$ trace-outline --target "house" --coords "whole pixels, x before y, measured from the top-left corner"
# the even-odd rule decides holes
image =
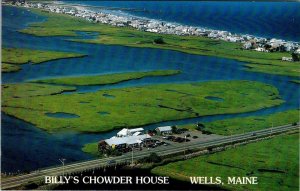
[[[154,130],[156,130],[158,134],[164,135],[167,134],[171,134],[172,132],[172,127],[170,126],[164,126],[162,127],[158,127]]]
[[[287,61],[292,62],[293,61],[292,57],[282,57],[282,61]]]
[[[256,51],[263,52],[268,52],[268,50],[266,50],[266,49],[262,47],[255,48]]]
[[[248,41],[249,42],[244,43],[243,48],[247,50],[252,48],[252,43]]]

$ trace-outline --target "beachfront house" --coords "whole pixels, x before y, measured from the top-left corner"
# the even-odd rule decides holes
[[[292,62],[293,61],[292,57],[282,57],[282,61],[287,61]]]

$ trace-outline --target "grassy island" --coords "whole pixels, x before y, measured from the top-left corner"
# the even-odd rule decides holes
[[[4,102],[10,102],[10,100],[21,98],[35,97],[37,96],[52,95],[59,94],[63,92],[70,91],[75,91],[76,89],[75,87],[57,86],[42,84],[27,83],[23,84],[6,84],[2,85],[2,100],[7,100]]]
[[[21,69],[19,65],[28,63],[35,64],[40,64],[40,63],[53,60],[70,58],[81,57],[86,56],[84,55],[75,53],[65,52],[50,51],[38,50],[27,49],[15,48],[2,48],[2,72],[13,72],[17,71]]]
[[[5,73],[6,72],[15,72],[20,70],[22,69],[18,66],[13,64],[3,63],[2,61],[1,68],[2,70],[1,71]]]
[[[266,128],[272,127],[272,123],[274,127],[278,126],[291,124],[299,121],[299,110],[287,110],[289,111],[279,112],[274,114],[266,115],[255,116],[235,118],[227,119],[223,120],[219,120],[211,122],[203,123],[205,127],[205,130],[214,134],[224,135],[239,134],[246,132],[254,131]],[[193,125],[182,125],[181,127],[190,129],[191,130],[195,130],[196,128],[196,124],[191,124]]]
[[[69,77],[55,78],[40,80],[31,81],[31,82],[44,83],[55,84],[72,85],[76,85],[80,86],[87,85],[98,85],[113,84],[125,81],[136,79],[140,79],[145,77],[162,76],[167,76],[179,74],[181,72],[178,70],[156,70],[158,71],[140,72],[133,72],[123,73],[111,74],[103,75],[87,76]]]
[[[299,67],[300,62],[290,62],[280,60],[284,56],[290,57],[290,53],[284,53],[278,52],[270,53],[247,50],[242,50],[242,44],[238,43],[234,43],[211,39],[204,37],[186,36],[168,35],[139,31],[132,28],[122,27],[116,27],[108,25],[96,23],[91,23],[80,18],[75,18],[68,15],[50,13],[36,9],[30,9],[35,13],[40,14],[47,17],[47,21],[33,24],[20,32],[40,36],[75,36],[77,35],[75,31],[98,32],[99,36],[95,39],[84,40],[80,39],[72,39],[75,41],[89,43],[95,43],[111,45],[119,45],[144,48],[154,48],[172,50],[183,52],[185,53],[219,57],[237,60],[248,63],[246,66],[246,70],[257,72],[261,72],[282,75],[295,76],[299,76],[300,72]],[[164,43],[154,43],[158,38],[163,40]]]
[[[14,89],[24,89],[18,93],[14,91],[2,91],[2,111],[8,114],[24,120],[46,130],[52,131],[69,129],[84,132],[101,132],[124,127],[133,127],[165,121],[211,115],[247,112],[274,106],[284,102],[280,97],[277,89],[270,85],[258,82],[250,81],[214,81],[210,82],[181,84],[164,84],[96,91],[97,92],[34,96],[23,98],[23,91],[27,91],[27,84],[14,84]],[[79,116],[78,118],[57,118],[46,115],[48,113],[62,113],[73,114]],[[49,91],[42,86],[36,86],[40,92]],[[218,97],[223,101],[216,101],[208,99],[208,97]],[[6,88],[13,86],[8,84]]]
[[[300,84],[300,80],[291,80],[291,82],[298,84]]]
[[[163,166],[156,167],[151,171],[155,174],[163,176],[169,176],[173,178],[191,182],[189,177],[197,176],[212,177],[221,177],[224,184],[220,186],[225,189],[242,190],[276,190],[280,191],[284,190],[289,191],[295,191],[299,190],[299,138],[298,133],[295,134],[283,135],[255,143],[250,144],[210,155],[201,156],[183,161],[171,163]],[[231,184],[227,184],[228,177],[235,177],[240,177],[244,176],[249,177],[258,177],[258,184],[254,185],[248,184],[244,185],[240,184],[235,185]]]

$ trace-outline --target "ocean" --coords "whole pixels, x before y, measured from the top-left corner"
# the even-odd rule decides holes
[[[112,13],[119,14],[128,14],[136,16],[165,21],[178,23],[186,25],[204,27],[211,29],[222,30],[228,31],[240,34],[248,34],[260,37],[275,38],[300,42],[300,2],[254,2],[250,1],[244,2],[231,2],[215,1],[211,2],[203,1],[124,1],[65,1],[66,3],[90,5],[93,6],[101,6],[100,10],[105,10],[105,7],[109,9]]]

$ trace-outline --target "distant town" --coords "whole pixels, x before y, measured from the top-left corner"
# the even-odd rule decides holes
[[[288,52],[292,53],[292,57],[283,57],[282,60],[287,61],[299,61],[300,47],[299,42],[294,42],[282,40],[281,39],[256,37],[252,35],[242,34],[236,34],[226,31],[208,29],[190,26],[186,26],[179,24],[160,21],[152,19],[140,18],[132,16],[121,16],[108,13],[92,11],[78,5],[71,5],[48,2],[39,3],[37,2],[13,1],[4,1],[3,4],[11,4],[28,8],[36,8],[51,12],[65,14],[86,19],[91,22],[107,24],[120,27],[131,27],[143,31],[164,34],[169,34],[185,36],[201,36],[224,41],[242,43],[244,49],[265,52]]]

